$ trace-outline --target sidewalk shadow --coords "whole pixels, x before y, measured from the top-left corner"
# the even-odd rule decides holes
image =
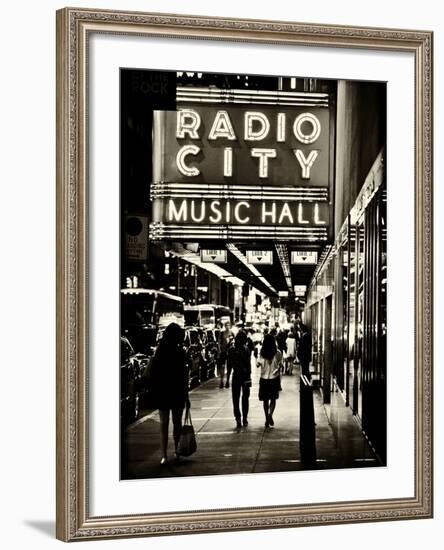
[[[24,520],[24,524],[28,526],[37,531],[38,531],[51,538],[55,538],[55,521],[51,520]]]

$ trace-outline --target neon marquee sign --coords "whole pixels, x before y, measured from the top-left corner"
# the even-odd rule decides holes
[[[259,142],[264,140],[269,136],[271,127],[270,121],[266,113],[255,111],[246,111],[244,114],[243,137],[244,142]],[[321,135],[321,124],[317,116],[308,112],[303,112],[296,117],[292,126],[294,137],[302,144],[314,144]],[[188,137],[193,140],[201,140],[200,130],[202,125],[201,115],[194,109],[181,109],[177,113],[176,139],[182,140]],[[209,142],[215,142],[220,139],[228,141],[239,141],[229,114],[226,110],[217,110],[207,138]],[[181,175],[188,177],[195,177],[201,174],[197,165],[191,166],[187,164],[187,156],[197,157],[202,149],[196,144],[185,144],[178,150],[176,157],[176,166]],[[269,162],[277,156],[277,148],[263,147],[251,147],[250,156],[258,159],[258,177],[264,179],[269,177]],[[306,155],[302,148],[296,148],[292,150],[300,167],[302,179],[310,179],[310,171],[319,154],[319,150],[313,149]],[[223,177],[233,177],[233,147],[224,146],[223,151]],[[286,113],[278,112],[276,116],[276,143],[286,143]],[[307,125],[309,127],[308,131],[304,130]]]
[[[197,238],[211,238],[215,235],[229,239],[247,235],[247,228],[259,238],[294,238],[298,240],[329,240],[330,234],[332,184],[330,143],[332,137],[328,102],[312,105],[308,93],[299,102],[296,91],[291,105],[279,103],[279,93],[275,91],[276,105],[262,104],[259,91],[257,104],[239,102],[233,105],[212,104],[202,89],[195,93],[186,89],[190,96],[174,111],[155,111],[154,118],[153,182],[151,186],[151,197],[153,204],[152,238],[177,238],[181,227]]]

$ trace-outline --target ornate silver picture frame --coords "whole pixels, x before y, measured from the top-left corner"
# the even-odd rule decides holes
[[[428,31],[337,26],[280,22],[65,8],[57,12],[57,473],[57,538],[66,541],[107,538],[198,533],[391,520],[429,518],[433,515],[432,412],[433,375],[432,370],[432,281],[433,265],[432,242],[432,183],[433,33]],[[91,469],[90,442],[95,433],[91,429],[91,391],[90,352],[95,335],[90,332],[91,222],[95,215],[95,205],[90,199],[91,145],[90,92],[95,83],[89,78],[90,46],[92,37],[98,35],[129,40],[133,38],[162,38],[176,41],[192,41],[203,46],[213,41],[225,44],[256,44],[266,48],[274,45],[315,49],[410,54],[414,59],[414,208],[411,224],[414,235],[414,292],[401,315],[411,316],[414,328],[413,387],[414,396],[413,425],[413,494],[407,497],[394,494],[389,498],[338,500],[303,502],[245,506],[219,507],[217,500],[204,510],[191,501],[189,509],[171,510],[166,508],[138,513],[95,514],[92,509],[91,487],[95,471]],[[112,137],[118,142],[119,134]]]

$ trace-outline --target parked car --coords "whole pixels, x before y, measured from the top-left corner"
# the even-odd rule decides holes
[[[147,366],[147,356],[136,352],[127,337],[122,336],[120,342],[121,342],[120,367],[120,397],[121,417],[123,424],[127,424],[136,420],[139,416],[140,410],[141,399],[145,390],[142,384],[142,376]]]
[[[136,352],[149,356],[153,355],[157,345],[159,328],[153,325],[142,324],[138,325],[129,325],[124,328],[121,334],[130,341],[133,348]]]
[[[131,325],[123,331],[125,337],[130,341],[135,352],[135,357],[143,367],[141,375],[139,396],[140,398],[140,406],[143,408],[153,408],[150,384],[150,371],[153,358],[160,336],[161,331],[158,327],[151,325]]]

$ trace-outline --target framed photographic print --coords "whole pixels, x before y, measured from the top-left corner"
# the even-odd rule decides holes
[[[432,517],[432,460],[432,32],[425,31],[352,27],[66,8],[57,12],[57,260],[57,536],[63,541]]]

